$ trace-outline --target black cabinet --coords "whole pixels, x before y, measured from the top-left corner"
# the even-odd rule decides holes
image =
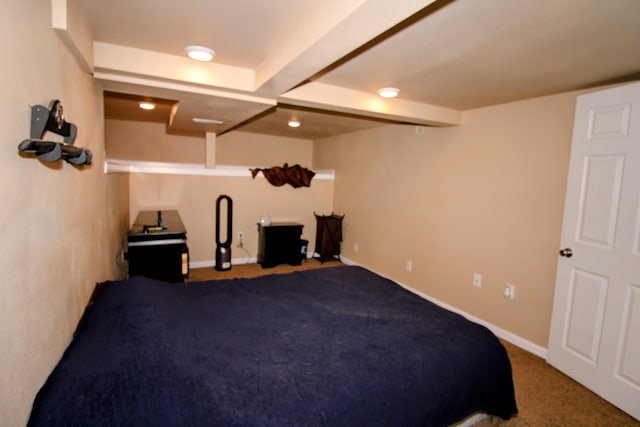
[[[292,265],[300,265],[302,261],[302,254],[303,250],[301,237],[303,225],[295,222],[276,222],[263,226],[258,223],[259,237],[258,263],[264,268],[269,268],[284,263]]]
[[[177,211],[140,211],[128,235],[128,242],[127,257],[129,265],[129,277],[138,275],[170,282],[182,282],[188,274],[188,248],[186,244],[186,231]]]

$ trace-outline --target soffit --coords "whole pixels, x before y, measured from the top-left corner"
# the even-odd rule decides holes
[[[407,0],[401,3],[384,0],[334,0],[323,2],[272,0],[268,2],[217,0],[184,0],[180,2],[80,0],[97,41],[114,47],[112,58],[118,58],[119,46],[133,48],[159,59],[152,67],[135,64],[136,55],[123,67],[96,53],[96,75],[109,91],[172,99],[191,110],[215,115],[225,109],[232,111],[228,128],[205,129],[217,132],[236,129],[260,132],[292,132],[280,126],[294,109],[312,111],[313,126],[298,127],[296,137],[313,139],[334,134],[335,129],[345,133],[380,124],[379,119],[418,124],[460,124],[463,110],[561,92],[640,77],[640,2],[636,0],[601,1],[597,0],[488,0]],[[188,80],[182,47],[188,44],[205,44],[218,52],[214,64],[200,67],[214,79]],[[402,91],[397,99],[383,102],[373,94],[381,86],[398,86]],[[242,75],[243,84],[229,83],[220,75]],[[188,131],[204,131],[185,120],[175,120]],[[239,99],[239,95],[256,96],[254,100]],[[248,76],[254,76],[255,87],[250,87]],[[285,108],[272,108],[280,102]]]

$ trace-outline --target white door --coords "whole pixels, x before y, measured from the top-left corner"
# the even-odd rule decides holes
[[[630,85],[579,96],[577,101],[569,172],[548,352],[548,362],[634,417],[640,420],[640,82]]]

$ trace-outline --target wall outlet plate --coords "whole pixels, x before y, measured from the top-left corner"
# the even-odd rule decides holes
[[[481,288],[482,280],[482,275],[479,273],[474,273],[473,278],[473,282],[472,282],[474,287]]]
[[[515,297],[515,286],[510,284],[506,284],[504,290],[503,294],[505,298],[511,301],[513,301]]]

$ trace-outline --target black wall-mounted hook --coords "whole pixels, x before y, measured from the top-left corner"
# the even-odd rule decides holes
[[[31,108],[31,121],[30,138],[22,141],[18,147],[19,153],[26,153],[35,155],[38,159],[49,162],[54,162],[62,159],[74,165],[86,165],[91,164],[92,158],[92,154],[90,150],[73,146],[74,141],[77,133],[77,127],[72,123],[67,122],[64,117],[62,105],[59,100],[53,100],[50,109],[41,105],[33,105]],[[48,131],[63,136],[64,143],[43,140],[44,133]]]
[[[64,137],[64,142],[68,144],[73,144],[77,132],[77,128],[74,124],[70,123],[65,120],[62,105],[59,100],[53,100],[49,109],[41,105],[36,105],[32,106],[32,117],[30,139],[41,139],[46,131],[50,131]]]

